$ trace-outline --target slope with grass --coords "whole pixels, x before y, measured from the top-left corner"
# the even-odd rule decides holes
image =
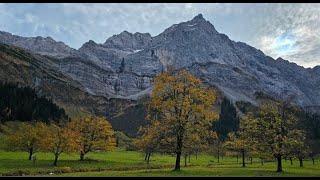
[[[123,149],[117,149],[116,151],[104,153],[89,153],[83,162],[79,162],[79,155],[75,153],[69,154],[62,154],[58,162],[58,167],[53,167],[53,155],[49,153],[36,153],[37,160],[33,165],[32,161],[27,160],[27,153],[23,152],[10,152],[0,151],[0,176],[76,176],[320,176],[320,165],[318,159],[313,166],[312,161],[308,160],[304,161],[304,167],[300,168],[298,161],[294,161],[292,166],[289,160],[283,162],[284,173],[276,173],[276,163],[272,162],[261,164],[259,159],[254,159],[251,165],[249,160],[246,167],[242,169],[240,159],[238,163],[236,158],[225,157],[218,163],[215,157],[204,154],[197,156],[199,157],[192,156],[189,164],[187,160],[187,167],[184,167],[184,161],[182,161],[182,170],[178,172],[173,171],[175,159],[173,156],[163,155],[157,154],[151,157],[151,162],[148,164],[143,161],[143,155],[135,151],[126,151]]]

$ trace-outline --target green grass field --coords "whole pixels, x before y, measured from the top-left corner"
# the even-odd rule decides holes
[[[174,167],[175,158],[171,156],[158,154],[151,157],[151,162],[148,164],[143,161],[143,156],[138,152],[130,151],[126,151],[118,149],[117,151],[104,153],[90,153],[85,156],[87,160],[80,162],[78,154],[62,154],[59,158],[57,167],[52,167],[54,155],[47,153],[36,153],[37,160],[34,165],[32,161],[27,160],[29,154],[25,152],[10,152],[0,151],[0,176],[17,176],[21,175],[32,176],[132,176],[218,176],[304,176],[320,176],[320,163],[317,159],[314,166],[310,160],[304,161],[304,167],[300,168],[298,161],[294,161],[292,166],[289,161],[283,161],[283,173],[279,173],[275,172],[277,164],[272,162],[261,164],[259,159],[253,159],[253,164],[247,163],[247,167],[241,168],[240,158],[238,163],[236,158],[220,158],[220,164],[215,157],[207,155],[199,155],[197,160],[195,156],[191,156],[191,161],[184,168],[184,159],[182,159],[181,166],[181,171],[172,171]],[[55,174],[48,174],[51,172]]]

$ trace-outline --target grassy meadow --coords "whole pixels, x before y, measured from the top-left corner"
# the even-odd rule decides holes
[[[213,156],[202,154],[197,157],[191,155],[190,163],[187,163],[187,167],[184,167],[184,158],[181,162],[181,171],[173,171],[175,162],[175,157],[167,155],[156,154],[152,156],[149,164],[146,163],[142,154],[135,151],[126,151],[122,149],[118,149],[112,152],[94,153],[88,153],[85,157],[85,161],[79,161],[79,154],[60,154],[57,167],[52,166],[54,155],[49,153],[36,153],[37,162],[27,160],[29,154],[25,152],[10,152],[0,151],[0,176],[128,176],[132,177],[145,176],[199,176],[197,177],[211,176],[215,177],[220,176],[243,176],[247,177],[266,176],[320,176],[320,163],[318,158],[313,165],[311,160],[304,160],[304,167],[299,167],[299,162],[295,160],[291,166],[289,160],[283,160],[283,168],[284,172],[280,173],[276,173],[276,163],[272,162],[265,163],[261,165],[260,159],[253,159],[252,165],[248,159],[245,168],[241,167],[241,158],[237,163],[237,159],[228,157],[220,158],[220,162]]]

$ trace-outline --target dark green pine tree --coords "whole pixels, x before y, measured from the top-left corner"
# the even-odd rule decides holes
[[[221,111],[220,115],[219,120],[214,122],[213,125],[213,130],[217,132],[219,139],[223,141],[224,140],[227,138],[227,134],[230,132],[234,132],[238,130],[239,128],[239,117],[238,117],[236,109],[231,101],[225,97],[224,97],[222,102],[221,105]]]
[[[308,140],[309,139],[320,139],[320,114],[316,113],[306,112],[304,114],[304,118],[300,118],[300,121],[299,121],[301,128],[302,126],[307,133]]]

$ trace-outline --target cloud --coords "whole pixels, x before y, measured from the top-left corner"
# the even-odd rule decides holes
[[[203,14],[204,18],[211,22],[218,31],[227,35],[233,40],[247,43],[261,50],[266,54],[274,58],[281,57],[288,60],[307,67],[312,67],[320,63],[319,54],[320,39],[319,35],[320,29],[320,4],[277,4],[221,3],[212,3],[208,4],[196,3],[172,3],[168,4],[164,3],[112,3],[104,4],[78,3],[74,4],[70,3],[32,4],[0,4],[0,30],[23,36],[49,36],[70,46],[77,49],[84,43],[90,40],[93,40],[98,43],[103,43],[108,38],[125,30],[133,33],[138,32],[144,33],[148,32],[153,36],[158,35],[173,24],[190,20],[199,13]],[[290,38],[282,37],[285,32],[290,32],[294,40],[290,41]]]
[[[38,17],[31,14],[30,13],[26,13],[25,15],[25,19],[27,23],[34,23],[38,21],[40,19]]]
[[[319,7],[320,9],[320,4],[278,4],[272,5],[272,9],[267,9],[266,13],[270,15],[264,17],[259,19],[265,23],[265,27],[260,26],[260,25],[255,28],[259,31],[253,36],[253,45],[259,48],[264,52],[269,55],[275,58],[281,56],[281,57],[290,61],[306,67],[312,67],[320,64],[320,58],[319,60],[320,51],[319,47],[320,43],[319,33],[320,29],[320,19],[319,21],[320,14]],[[290,32],[294,39],[292,41],[294,48],[289,51],[285,52],[279,51],[278,47],[274,45],[284,32]]]

